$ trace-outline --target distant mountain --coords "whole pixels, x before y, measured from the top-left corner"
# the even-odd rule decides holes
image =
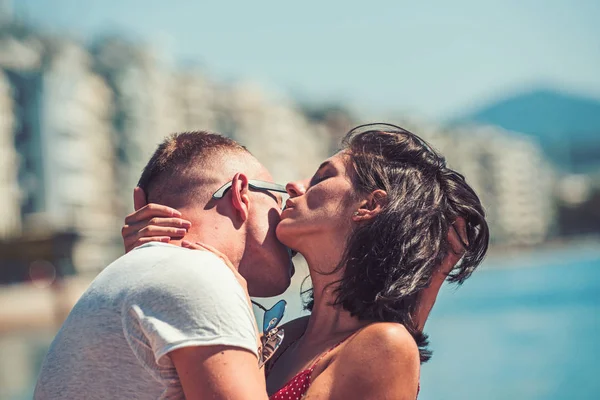
[[[477,123],[493,125],[509,130],[524,133],[537,139],[551,160],[562,169],[577,172],[600,166],[600,100],[543,89],[517,94],[481,108],[454,121],[453,125],[463,123]]]

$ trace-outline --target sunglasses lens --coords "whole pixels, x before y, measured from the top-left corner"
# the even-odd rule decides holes
[[[263,336],[262,343],[262,347],[260,351],[260,355],[259,368],[261,368],[273,355],[282,342],[284,337],[284,331],[275,329],[269,335]]]
[[[278,325],[281,321],[283,317],[285,312],[286,304],[285,300],[281,300],[275,304],[275,305],[265,312],[263,319],[263,332],[267,333]]]
[[[281,204],[281,209],[282,211],[286,209],[286,203],[287,201],[290,197],[288,193],[283,193],[281,196],[282,206]]]

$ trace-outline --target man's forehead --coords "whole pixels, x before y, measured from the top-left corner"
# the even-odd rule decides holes
[[[228,151],[215,154],[201,161],[202,166],[205,171],[210,171],[217,174],[221,174],[226,176],[231,177],[236,173],[243,173],[247,175],[251,178],[255,178],[255,175],[263,173],[263,169],[268,175],[268,172],[264,166],[253,156],[249,153],[238,151],[232,152]]]
[[[261,168],[259,169],[257,178],[258,178],[261,180],[269,182],[274,182],[274,180],[271,174],[267,168],[261,165]]]

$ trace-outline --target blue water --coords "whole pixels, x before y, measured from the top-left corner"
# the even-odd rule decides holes
[[[434,354],[433,359],[422,367],[420,400],[447,399],[545,399],[600,399],[600,253],[595,250],[586,252],[557,252],[512,261],[488,263],[460,288],[448,287],[442,291],[426,327]]]

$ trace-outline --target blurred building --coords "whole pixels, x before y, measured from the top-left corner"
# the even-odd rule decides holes
[[[218,129],[219,119],[223,117],[221,112],[223,107],[219,107],[220,94],[223,90],[219,85],[207,78],[202,71],[195,69],[187,69],[180,71],[175,71],[173,79],[173,103],[178,113],[178,124],[177,131],[208,130],[222,132]]]
[[[123,218],[132,209],[132,192],[147,161],[157,146],[169,133],[190,130],[213,130],[234,138],[249,148],[270,170],[276,180],[282,182],[311,176],[321,161],[331,154],[340,138],[353,123],[353,115],[341,107],[303,108],[286,98],[269,98],[261,88],[250,83],[221,85],[197,69],[177,69],[165,63],[159,53],[150,48],[116,37],[100,39],[89,50],[68,39],[43,37],[27,27],[13,25],[0,29],[0,138],[2,150],[0,181],[2,213],[7,214],[0,224],[0,235],[7,237],[28,229],[55,231],[72,231],[81,237],[72,257],[78,271],[99,269],[120,253],[119,227]],[[446,129],[424,123],[407,122],[406,127],[425,137],[448,158],[449,164],[465,175],[480,195],[487,209],[494,242],[510,244],[534,244],[544,240],[552,230],[553,210],[552,173],[536,143],[520,135],[489,127],[465,126]]]
[[[467,181],[476,191],[485,207],[493,243],[508,245],[532,245],[540,243],[547,239],[552,233],[555,216],[555,204],[553,194],[554,174],[539,144],[529,137],[494,127],[474,125],[462,126],[445,129],[424,125],[423,136],[446,157],[449,166],[464,175]]]
[[[50,45],[51,54],[48,58],[43,74],[42,99],[42,118],[40,135],[44,158],[44,172],[46,212],[53,230],[64,231],[72,230],[78,233],[81,239],[75,248],[74,262],[78,271],[97,271],[115,258],[120,248],[114,239],[123,219],[115,208],[114,194],[115,190],[114,167],[115,160],[112,137],[112,93],[102,78],[92,70],[92,60],[88,52],[77,44],[59,40]]]
[[[158,145],[166,135],[178,131],[181,120],[175,97],[175,80],[170,70],[163,64],[155,53],[149,49],[119,38],[108,38],[98,42],[93,48],[96,71],[105,79],[112,92],[114,110],[112,117],[113,146],[116,153],[114,168],[116,179],[116,206],[122,216],[132,211],[132,190],[137,184],[143,168]]]
[[[23,215],[36,207],[35,200],[31,194],[35,189],[37,182],[35,177],[41,170],[39,162],[27,156],[36,153],[38,160],[41,156],[39,149],[32,144],[30,138],[36,135],[38,124],[37,113],[39,97],[40,73],[43,55],[43,45],[38,35],[26,27],[4,23],[0,27],[0,108],[2,115],[0,134],[3,156],[0,160],[3,168],[0,177],[4,189],[0,193],[1,203],[5,208],[1,212],[6,214],[2,220],[2,238],[9,238],[20,234]],[[18,189],[13,185],[18,184]]]
[[[313,175],[320,163],[330,154],[330,139],[327,132],[323,126],[313,123],[291,102],[285,99],[280,99],[276,101],[269,101],[261,89],[254,84],[244,84],[231,87],[221,96],[221,109],[226,119],[223,128],[230,136],[244,144],[271,172],[276,181],[285,182],[292,180],[308,178]]]
[[[558,200],[558,209],[557,216],[559,235],[564,237],[575,236],[589,236],[598,235],[598,230],[600,226],[600,171],[595,173],[581,174],[569,174],[561,176],[556,187],[556,196]]]
[[[6,239],[20,233],[21,225],[20,200],[20,193],[18,179],[18,171],[19,159],[15,147],[13,129],[14,131],[14,115],[12,91],[9,83],[4,73],[0,70],[0,239]]]
[[[147,161],[159,143],[171,132],[203,129],[216,131],[236,139],[249,148],[273,173],[274,177],[281,181],[309,177],[329,152],[328,134],[322,126],[312,122],[291,102],[268,100],[259,87],[251,85],[219,85],[195,69],[178,70],[165,64],[154,50],[117,38],[101,39],[89,50],[68,39],[42,36],[27,27],[13,25],[0,30],[0,111],[4,117],[0,126],[4,167],[0,176],[2,212],[7,214],[0,227],[0,235],[7,237],[18,235],[24,226],[23,235],[50,235],[54,232],[74,232],[78,237],[71,259],[77,272],[97,271],[121,253],[119,230],[123,217],[132,210],[132,192]]]
[[[109,249],[115,247],[114,232],[118,227],[113,204],[114,182],[112,169],[113,157],[110,123],[111,107],[111,94],[103,80],[92,71],[91,59],[87,51],[76,43],[64,39],[42,38],[24,28],[15,27],[12,32],[4,32],[0,54],[1,66],[13,101],[12,108],[13,124],[4,131],[9,132],[20,160],[12,163],[18,170],[20,193],[20,212],[16,213],[23,220],[24,234],[28,236],[51,232],[76,231],[80,238],[75,248],[73,261],[79,271],[97,270],[116,254]]]

